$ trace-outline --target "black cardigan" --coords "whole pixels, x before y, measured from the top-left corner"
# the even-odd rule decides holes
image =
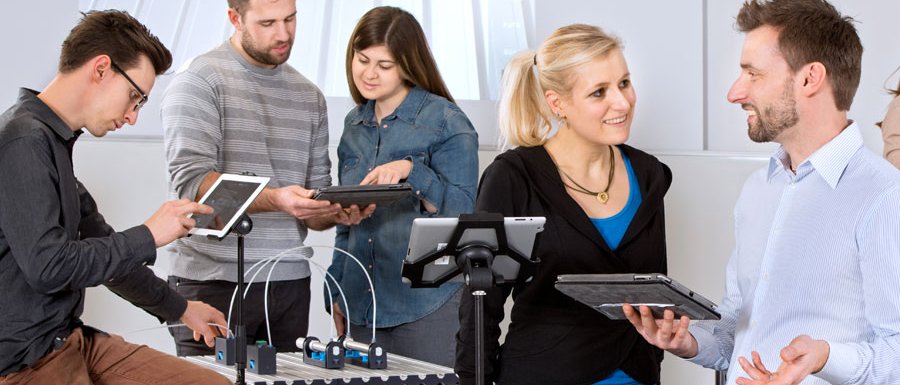
[[[619,368],[636,380],[646,384],[659,384],[659,371],[663,353],[646,342],[627,321],[613,321],[556,290],[553,285],[558,275],[580,273],[667,273],[663,198],[671,183],[672,176],[669,168],[654,157],[627,145],[619,145],[620,149],[630,158],[642,195],[642,203],[615,252],[610,249],[582,209],[567,193],[556,168],[544,147],[517,148],[499,155],[482,175],[476,206],[478,211],[499,212],[506,216],[544,216],[547,220],[544,231],[538,235],[534,253],[542,261],[534,278],[530,283],[490,290],[485,298],[485,319],[486,383],[496,382],[501,385],[556,384],[591,384],[603,379]],[[456,368],[461,384],[473,384],[475,373],[475,333],[474,302],[470,295],[464,295],[460,308],[460,330],[458,337]],[[511,312],[511,321],[504,345],[499,347],[500,323],[504,316],[504,302],[512,289],[515,302]]]

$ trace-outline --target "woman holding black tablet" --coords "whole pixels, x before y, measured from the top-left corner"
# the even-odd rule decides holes
[[[533,255],[542,260],[537,273],[530,282],[489,290],[485,299],[485,383],[504,385],[553,384],[645,385],[658,384],[662,351],[645,342],[627,320],[613,321],[553,288],[559,274],[666,273],[666,257],[663,200],[672,180],[669,168],[650,155],[623,143],[629,138],[636,97],[619,40],[592,26],[576,24],[557,29],[537,50],[520,53],[511,60],[504,72],[499,114],[501,131],[513,149],[499,155],[483,174],[476,204],[477,209],[512,216],[546,216],[544,231],[538,234]],[[457,367],[461,385],[475,383],[475,306],[469,295],[462,298]],[[503,346],[498,341],[505,300],[512,290],[515,303],[511,312],[511,322]]]
[[[334,318],[340,332],[346,322],[354,340],[366,342],[371,339],[373,322],[377,329],[377,340],[388,352],[451,367],[454,359],[455,335],[458,328],[459,284],[446,284],[436,289],[412,289],[401,281],[401,271],[413,219],[420,217],[453,217],[473,211],[478,174],[477,135],[470,121],[454,102],[437,68],[420,25],[410,13],[395,7],[377,7],[366,13],[360,20],[351,35],[346,57],[346,71],[351,94],[357,106],[347,114],[338,151],[338,172],[340,185],[409,183],[413,192],[407,198],[377,207],[371,217],[354,226],[338,226],[335,245],[350,252],[365,265],[374,282],[377,310],[376,314],[366,277],[357,264],[341,253],[335,253],[329,271],[340,283],[349,306],[349,314],[343,307],[343,301],[335,298]]]

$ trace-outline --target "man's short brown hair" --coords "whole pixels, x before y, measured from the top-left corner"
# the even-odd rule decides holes
[[[778,41],[780,50],[791,70],[795,72],[805,65],[814,62],[821,62],[825,67],[831,84],[837,109],[843,111],[849,110],[860,81],[861,71],[861,60],[863,48],[851,17],[842,16],[835,7],[824,0],[748,0],[742,7],[736,19],[738,29],[742,32],[748,32],[765,25],[772,26],[779,31]]]
[[[247,9],[249,4],[250,0],[228,0],[227,2],[229,7],[235,10],[239,15],[243,16]]]
[[[140,55],[147,56],[154,68],[156,75],[161,74],[168,70],[172,63],[172,56],[169,50],[142,24],[126,12],[117,10],[85,12],[80,21],[71,31],[63,43],[58,70],[62,73],[71,72],[98,55],[108,55],[112,61],[124,70],[130,69],[137,65]]]

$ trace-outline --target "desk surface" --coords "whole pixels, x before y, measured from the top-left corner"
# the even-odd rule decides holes
[[[384,369],[368,369],[347,363],[343,369],[326,369],[304,363],[302,353],[277,353],[276,375],[258,375],[247,370],[245,376],[246,383],[256,385],[351,385],[377,385],[381,384],[400,385],[456,385],[459,381],[451,368],[388,353],[388,367]],[[217,364],[212,356],[201,356],[199,357],[184,357],[184,359],[216,371],[231,379],[235,378],[235,367]]]

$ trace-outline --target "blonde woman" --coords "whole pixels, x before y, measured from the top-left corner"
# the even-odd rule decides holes
[[[636,98],[619,40],[594,26],[576,24],[560,28],[547,38],[536,52],[523,52],[514,57],[505,69],[500,107],[500,127],[508,145],[517,147],[498,156],[482,175],[475,209],[511,216],[546,216],[545,230],[539,234],[534,254],[543,261],[533,281],[510,288],[498,288],[489,292],[485,300],[486,350],[486,382],[503,385],[556,384],[658,384],[662,351],[646,343],[627,321],[612,321],[553,288],[557,275],[573,273],[666,273],[666,259],[663,198],[671,183],[671,170],[652,156],[623,143],[629,138]],[[461,303],[456,368],[462,384],[475,383],[475,327],[473,299],[464,295]],[[498,342],[505,301],[511,290],[515,301],[505,342],[501,347]]]

